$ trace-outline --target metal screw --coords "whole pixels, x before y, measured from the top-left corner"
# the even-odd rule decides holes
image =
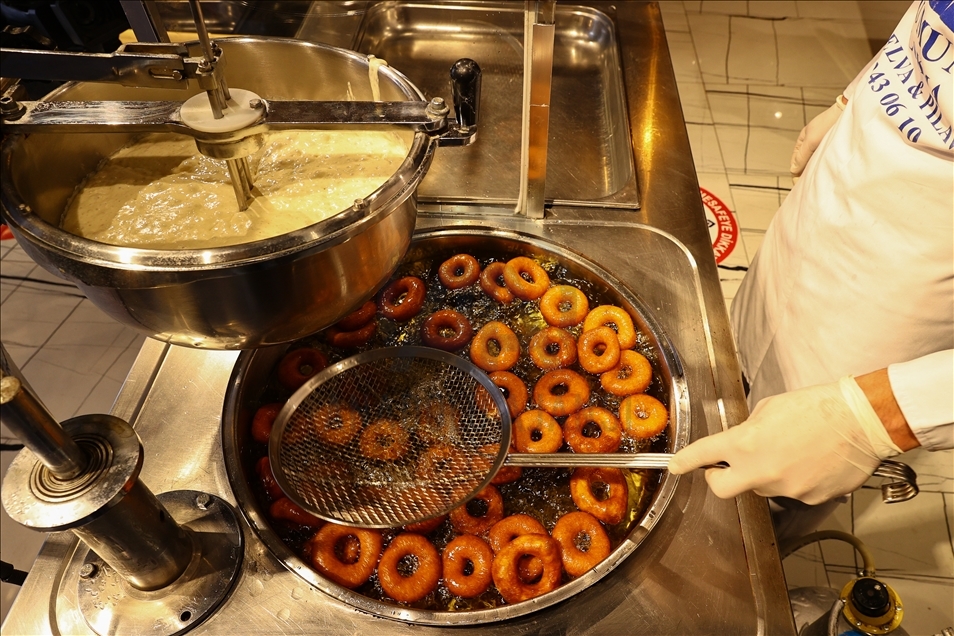
[[[28,214],[32,212],[32,210],[30,206],[26,204],[20,203],[17,207],[19,211],[25,214]]]
[[[198,66],[199,71],[208,71],[212,68],[211,64],[208,60],[203,58],[199,61]]]
[[[26,107],[15,100],[11,96],[7,95],[7,96],[0,97],[0,117],[6,120],[15,120],[20,118],[26,112]]]
[[[366,206],[365,201],[364,199],[355,199],[352,208],[354,211],[358,211],[365,207]]]
[[[175,81],[180,81],[182,80],[184,76],[182,72],[178,70],[173,70],[171,74],[172,79],[177,80]]]
[[[200,493],[196,498],[195,502],[197,506],[200,510],[206,510],[210,507],[212,499],[209,495],[205,493]]]
[[[253,99],[249,101],[249,107],[252,109],[257,109],[263,107],[263,101],[260,99]]]
[[[98,570],[97,565],[90,563],[86,563],[88,564],[83,565],[79,573],[80,578],[84,579],[88,579],[92,578],[97,574]]]
[[[442,97],[433,97],[426,108],[426,114],[433,117],[441,117],[445,116],[449,113],[449,109]]]

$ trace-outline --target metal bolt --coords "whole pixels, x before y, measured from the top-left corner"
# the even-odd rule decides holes
[[[252,109],[257,109],[263,107],[263,101],[260,99],[253,99],[249,101],[249,107]]]
[[[445,116],[449,113],[449,109],[442,97],[434,97],[429,103],[425,111],[428,116],[435,117],[441,117]]]
[[[17,207],[19,211],[25,214],[28,214],[32,212],[32,210],[30,206],[26,204],[20,203]]]
[[[171,74],[172,79],[176,80],[177,81],[181,81],[184,77],[183,73],[179,70],[173,70]]]
[[[355,199],[352,208],[354,211],[358,211],[365,207],[365,200],[363,199]]]
[[[7,95],[7,96],[0,97],[0,117],[6,120],[15,120],[20,118],[26,112],[26,107],[15,100],[11,96]]]
[[[200,510],[207,510],[211,505],[211,497],[205,493],[200,493],[196,498],[195,502],[197,506]]]
[[[203,58],[199,61],[198,66],[199,71],[208,71],[212,68],[211,64],[208,60]]]
[[[97,574],[98,570],[97,565],[90,563],[86,563],[88,564],[83,565],[79,573],[80,578],[84,579],[88,579],[92,578]]]

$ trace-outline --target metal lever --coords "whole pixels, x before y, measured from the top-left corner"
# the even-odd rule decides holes
[[[451,68],[450,73],[452,81],[456,121],[463,131],[478,125],[479,106],[481,87],[481,69],[475,61],[467,58],[459,59]]]

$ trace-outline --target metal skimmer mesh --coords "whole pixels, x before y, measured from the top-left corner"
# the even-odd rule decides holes
[[[314,376],[292,396],[277,418],[270,440],[269,456],[276,480],[291,500],[320,518],[365,527],[389,527],[408,524],[442,514],[466,501],[484,487],[502,464],[509,444],[510,421],[504,396],[482,372],[467,360],[442,351],[421,347],[397,347],[366,352],[338,363]]]

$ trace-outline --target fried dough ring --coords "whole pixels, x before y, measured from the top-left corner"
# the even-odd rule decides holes
[[[373,300],[368,300],[359,308],[346,316],[333,325],[341,331],[353,331],[365,326],[373,319],[377,310],[377,306]]]
[[[622,437],[620,423],[614,414],[605,408],[593,406],[581,410],[567,417],[563,426],[563,434],[566,441],[576,453],[611,453],[616,451],[620,445]],[[595,437],[584,435],[584,429],[589,423],[598,428],[599,434]]]
[[[533,391],[534,401],[546,412],[556,417],[568,415],[582,408],[590,397],[590,389],[586,379],[574,371],[567,369],[559,369],[545,373],[537,382]]]
[[[570,480],[570,486],[571,496],[575,504],[581,511],[590,513],[600,521],[609,525],[615,525],[622,520],[626,512],[628,504],[628,487],[621,469],[601,467],[582,467],[574,470]],[[607,491],[605,499],[598,498],[594,490],[594,486],[605,486]]]
[[[325,338],[329,344],[337,348],[344,349],[348,349],[357,348],[366,345],[373,337],[377,330],[377,326],[376,322],[372,321],[353,330],[344,330],[335,326],[328,328],[325,332]]]
[[[619,363],[613,368],[601,374],[600,379],[601,386],[608,392],[621,397],[645,391],[651,382],[652,378],[652,368],[650,362],[641,354],[632,350],[626,350],[621,352]]]
[[[397,280],[386,287],[381,294],[379,301],[379,310],[382,315],[397,322],[406,322],[419,313],[423,305],[426,294],[426,288],[424,282],[418,277],[408,276]]]
[[[300,525],[317,527],[325,524],[325,521],[309,513],[283,495],[269,506],[269,515],[271,518],[286,521]]]
[[[488,541],[494,553],[499,553],[503,548],[517,537],[530,534],[548,535],[545,527],[536,519],[528,514],[518,513],[504,518],[492,526],[488,534]]]
[[[436,588],[441,575],[441,558],[436,549],[426,537],[412,533],[403,533],[394,538],[382,554],[378,567],[379,580],[382,588],[387,595],[400,602],[416,602],[429,594]],[[403,576],[398,567],[400,560],[413,555],[417,561],[416,569],[408,576]]]
[[[277,378],[281,384],[291,391],[295,391],[309,379],[327,366],[327,359],[323,353],[317,349],[305,347],[293,350],[287,353],[280,362],[277,369]]]
[[[408,435],[404,428],[398,423],[387,419],[380,419],[367,427],[361,435],[359,443],[361,453],[367,458],[382,461],[394,461],[404,456],[408,449]]]
[[[474,332],[469,320],[461,313],[451,309],[442,309],[432,314],[424,321],[421,331],[422,341],[428,346],[451,352],[456,351],[464,347],[471,338]],[[448,331],[452,335],[445,335]]]
[[[577,362],[577,344],[572,334],[559,327],[549,327],[539,331],[532,336],[529,346],[529,353],[532,360],[537,367],[545,371],[568,367]]]
[[[588,372],[594,374],[600,374],[612,370],[620,361],[620,345],[616,333],[611,328],[603,326],[592,330],[586,331],[581,335],[577,343],[578,355],[581,367]]]
[[[602,326],[608,326],[615,327],[621,350],[630,349],[635,346],[637,339],[635,328],[630,315],[621,307],[609,305],[601,305],[591,310],[584,321],[583,328],[584,333]]]
[[[520,353],[520,348],[518,338],[508,326],[498,321],[491,321],[480,328],[470,344],[470,359],[479,367],[487,372],[508,370],[517,363]],[[500,351],[495,355],[491,353],[488,345],[492,342],[496,342]]]
[[[503,518],[503,499],[496,487],[488,485],[477,494],[471,501],[452,510],[449,515],[452,525],[457,532],[463,534],[482,534]],[[468,508],[468,504],[475,500],[485,501],[487,509],[485,514],[481,516],[473,516]]]
[[[506,286],[516,297],[525,300],[535,300],[544,295],[550,285],[549,277],[544,269],[535,261],[527,257],[519,256],[508,261],[503,271],[503,275]]]
[[[474,598],[484,593],[489,587],[492,581],[491,567],[494,555],[491,549],[484,540],[472,535],[461,535],[452,540],[445,548],[442,557],[444,583],[450,592],[462,598]],[[467,572],[469,562],[472,572]]]
[[[346,445],[357,435],[361,428],[362,421],[359,413],[345,404],[324,404],[317,409],[313,418],[314,430],[318,437],[329,444]]]
[[[280,403],[270,403],[262,406],[257,409],[253,417],[251,428],[251,435],[254,441],[267,444],[269,440],[272,428],[275,420],[283,405]]]
[[[513,419],[519,416],[526,409],[529,393],[525,383],[517,376],[511,372],[507,371],[496,371],[489,374],[490,380],[503,392],[511,418]],[[494,403],[490,399],[490,404],[485,405],[481,403],[481,406],[486,406],[485,412],[489,412]],[[488,400],[490,396],[485,393],[483,397]]]
[[[349,589],[354,589],[366,582],[373,572],[381,554],[382,540],[380,532],[336,524],[327,523],[306,543],[305,551],[313,568],[332,581]],[[359,546],[357,555],[354,554],[353,542],[356,538]]]
[[[610,554],[610,540],[604,528],[594,516],[585,512],[571,512],[561,517],[557,522],[552,532],[552,537],[559,542],[563,566],[568,575],[574,577],[581,576],[593,568]],[[577,542],[581,534],[588,536],[588,548],[584,550],[580,549]]]
[[[441,264],[438,271],[438,277],[442,284],[448,289],[453,290],[465,287],[477,281],[480,275],[480,267],[478,262],[473,256],[461,253],[453,256],[448,259]]]
[[[556,453],[563,444],[563,431],[555,419],[549,414],[541,410],[531,410],[523,413],[514,421],[513,426],[514,445],[519,452],[526,453]]]
[[[448,517],[447,513],[434,518],[415,523],[409,524],[404,526],[404,531],[425,535],[438,528]]]
[[[664,431],[668,423],[668,413],[666,408],[660,401],[653,397],[645,394],[635,394],[625,398],[620,405],[620,420],[626,433],[631,437],[637,439],[649,439]]]
[[[507,545],[495,556],[492,567],[492,574],[495,585],[506,603],[515,603],[531,599],[554,590],[559,586],[562,574],[562,564],[559,543],[549,536],[532,534],[517,537]],[[526,555],[540,560],[543,570],[538,581],[531,583],[524,581],[520,574],[519,563]]]
[[[489,296],[495,300],[504,304],[508,304],[513,301],[514,295],[506,286],[503,276],[503,272],[506,264],[502,262],[493,262],[483,269],[479,277],[481,289]]]
[[[547,290],[540,300],[540,311],[547,323],[552,326],[564,328],[576,325],[584,321],[589,311],[589,304],[586,295],[578,288],[568,285],[556,285]]]
[[[286,497],[275,479],[270,467],[270,461],[267,455],[260,458],[255,465],[255,470],[261,480],[261,483],[269,497],[275,500]]]

